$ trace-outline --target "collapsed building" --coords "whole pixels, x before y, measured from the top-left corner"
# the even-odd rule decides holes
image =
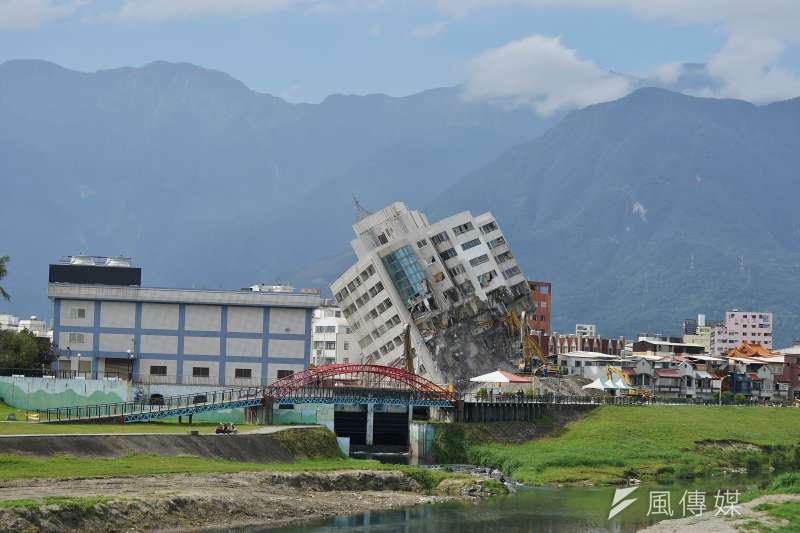
[[[437,382],[458,384],[475,375],[491,370],[517,366],[520,358],[520,341],[507,322],[509,311],[519,317],[533,312],[529,285],[494,217],[489,211],[475,217],[467,210],[431,224],[423,213],[410,209],[402,202],[396,202],[374,213],[367,212],[357,204],[358,220],[353,227],[356,238],[350,242],[358,260],[330,286],[357,340],[364,362],[400,367],[406,364],[404,352],[405,333],[408,328],[415,372]]]

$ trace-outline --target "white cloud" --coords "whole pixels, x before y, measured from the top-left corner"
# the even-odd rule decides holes
[[[684,67],[682,63],[674,62],[662,65],[656,68],[653,74],[655,79],[668,84],[672,84],[678,81],[683,73]]]
[[[736,32],[731,37],[721,51],[711,58],[707,66],[709,74],[721,82],[721,87],[715,92],[715,96],[744,99],[756,103],[765,103],[800,96],[800,78],[779,65],[779,61],[786,45],[774,37]]]
[[[72,14],[85,4],[85,0],[0,0],[0,30],[21,30],[35,28],[50,21],[66,17]]]
[[[411,36],[416,39],[429,39],[437,36],[443,33],[447,28],[447,23],[440,21],[436,21],[430,23],[419,25],[413,28],[411,32]]]
[[[547,115],[560,110],[580,107],[621,97],[631,90],[630,80],[602,69],[590,61],[578,58],[576,52],[563,46],[559,38],[534,35],[483,53],[471,60],[468,66],[468,77],[465,87],[465,97],[473,99],[477,98],[498,99],[514,105],[529,105],[540,114]]]

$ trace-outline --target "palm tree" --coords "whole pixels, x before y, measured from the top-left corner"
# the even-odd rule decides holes
[[[7,272],[6,264],[10,259],[8,255],[0,257],[0,281],[6,276]],[[0,297],[10,301],[10,295],[6,292],[2,286],[0,286]]]

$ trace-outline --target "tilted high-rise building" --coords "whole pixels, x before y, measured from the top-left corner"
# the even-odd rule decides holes
[[[330,286],[350,325],[361,352],[363,361],[399,367],[404,365],[404,334],[406,325],[410,325],[415,371],[441,383],[462,380],[477,371],[495,369],[500,364],[515,364],[518,356],[503,319],[508,310],[531,312],[532,308],[528,284],[493,215],[488,212],[475,217],[467,210],[431,224],[423,213],[408,209],[404,203],[396,202],[374,213],[359,211],[359,220],[353,227],[356,237],[351,243],[358,260]]]

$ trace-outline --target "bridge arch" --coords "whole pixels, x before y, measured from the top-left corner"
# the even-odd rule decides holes
[[[266,387],[264,391],[264,396],[272,399],[279,399],[287,396],[298,390],[311,387],[328,387],[335,386],[336,382],[349,382],[357,386],[379,389],[406,390],[417,392],[433,399],[455,401],[454,395],[442,387],[423,377],[400,368],[370,364],[331,364],[310,368],[283,378]]]

